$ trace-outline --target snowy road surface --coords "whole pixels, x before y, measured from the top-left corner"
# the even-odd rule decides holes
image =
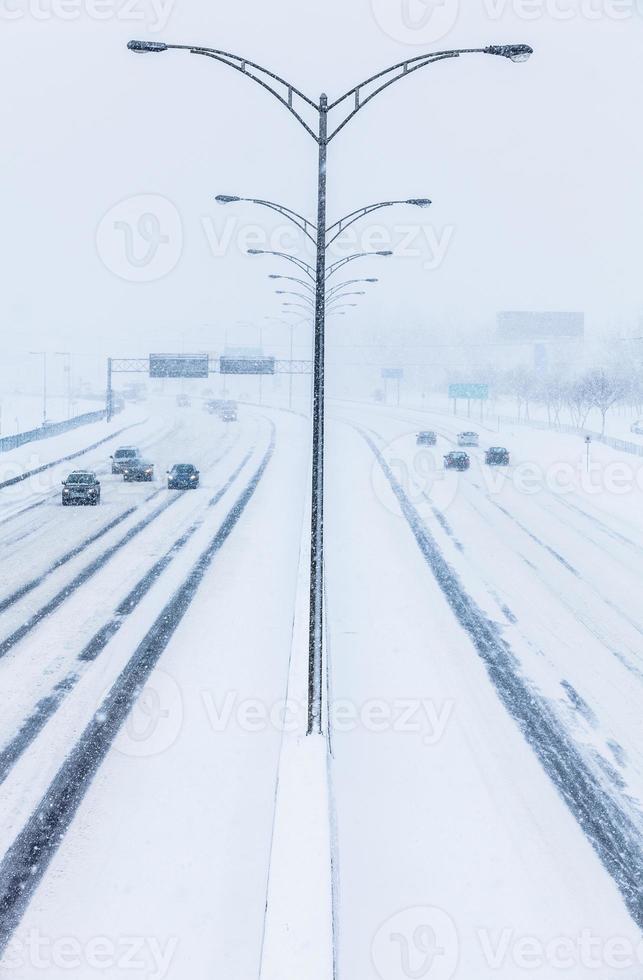
[[[326,562],[336,974],[341,980],[557,977],[640,980],[643,975],[643,712],[643,607],[640,600],[643,551],[639,462],[595,446],[588,475],[584,447],[571,437],[524,430],[501,437],[478,426],[482,442],[467,473],[443,472],[441,462],[464,423],[447,416],[338,403],[328,411]],[[108,471],[109,442],[72,464],[97,468],[104,488],[101,507],[60,509],[59,482],[67,464],[0,491],[0,691],[0,934],[7,944],[0,975],[21,980],[127,976],[242,980],[259,974],[283,717],[300,722],[306,705],[283,706],[289,672],[307,484],[308,423],[301,415],[247,406],[230,426],[196,408],[167,414],[154,404],[147,420],[114,441],[138,444],[156,464],[155,483],[125,485]],[[180,460],[198,463],[202,477],[197,492],[169,493],[162,482],[167,465]],[[510,468],[490,471],[483,450],[500,442],[513,452]],[[420,427],[437,430],[436,450],[414,443]]]

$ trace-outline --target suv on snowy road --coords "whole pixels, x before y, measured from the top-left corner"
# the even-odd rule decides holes
[[[123,466],[123,474],[124,482],[152,482],[154,478],[154,463],[144,460],[137,456]]]
[[[133,447],[121,447],[115,450],[114,454],[110,457],[112,461],[111,470],[112,474],[123,474],[125,468],[135,460],[140,457],[140,453],[138,449]]]
[[[199,472],[193,464],[175,464],[168,472],[168,479],[167,483],[168,489],[194,489],[198,487],[199,483]]]
[[[98,505],[100,501],[100,484],[94,472],[88,471],[73,471],[62,483],[62,505],[67,506],[71,504]]]
[[[437,442],[437,437],[435,432],[427,430],[418,432],[416,439],[416,444],[419,446],[424,445],[435,446]]]
[[[454,469],[462,471],[470,469],[470,459],[467,453],[453,451],[444,456],[444,469]]]
[[[487,465],[502,466],[507,466],[510,462],[510,455],[508,450],[503,447],[490,447],[485,454],[485,461]]]

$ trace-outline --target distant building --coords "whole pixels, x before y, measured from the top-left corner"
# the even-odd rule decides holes
[[[498,313],[496,339],[499,344],[506,343],[508,347],[521,348],[524,353],[530,352],[534,369],[539,373],[546,373],[551,366],[564,362],[577,353],[577,348],[583,344],[585,331],[585,314],[580,312],[557,312],[514,311]],[[510,360],[511,356],[508,349],[504,360]]]
[[[499,312],[497,320],[497,339],[502,340],[520,342],[539,341],[572,338],[583,339],[585,330],[585,313],[567,312],[544,312],[526,311],[524,312]]]

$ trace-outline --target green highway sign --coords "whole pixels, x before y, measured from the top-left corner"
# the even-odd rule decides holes
[[[489,396],[489,386],[486,384],[451,384],[449,387],[449,398],[455,400],[459,399],[474,400],[488,400]]]

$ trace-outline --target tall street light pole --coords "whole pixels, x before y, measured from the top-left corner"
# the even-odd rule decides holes
[[[308,734],[322,733],[323,573],[323,526],[324,488],[323,484],[324,412],[325,286],[329,273],[326,267],[326,241],[320,230],[326,229],[327,194],[327,161],[329,144],[364,107],[389,86],[430,65],[469,54],[482,54],[501,57],[517,63],[528,60],[534,50],[526,44],[503,45],[425,53],[396,64],[366,79],[330,104],[325,93],[315,102],[282,77],[254,62],[226,51],[198,46],[168,44],[164,42],[133,40],[128,43],[129,50],[140,53],[160,53],[169,50],[178,50],[209,58],[242,74],[272,94],[298,121],[318,145],[316,266],[312,278],[315,284],[315,329],[313,371],[313,420],[311,550]],[[340,107],[344,110],[344,118],[329,128],[329,114]],[[312,122],[306,120],[305,115],[313,118]]]

